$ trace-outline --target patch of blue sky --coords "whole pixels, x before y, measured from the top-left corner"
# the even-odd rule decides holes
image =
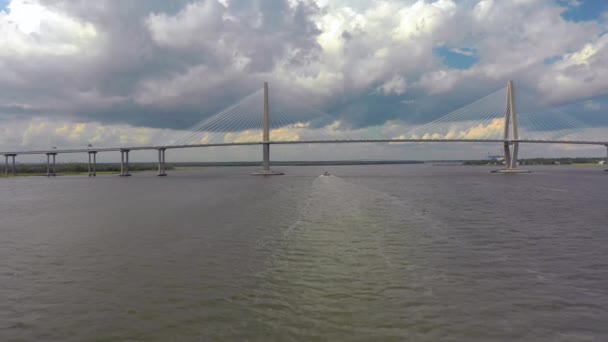
[[[545,66],[546,65],[550,65],[554,64],[562,59],[562,57],[560,56],[556,56],[548,58],[547,57],[544,61]]]
[[[434,55],[440,57],[443,61],[449,68],[456,69],[467,69],[471,67],[477,63],[479,59],[477,55],[477,51],[473,49],[465,48],[455,48],[446,46],[442,46],[433,49]]]
[[[591,21],[601,19],[604,13],[608,12],[608,1],[604,0],[562,0],[558,2],[568,9],[562,13],[562,17],[567,20],[576,22]]]
[[[6,11],[7,7],[8,9],[8,5],[10,1],[11,0],[0,0],[0,11]]]

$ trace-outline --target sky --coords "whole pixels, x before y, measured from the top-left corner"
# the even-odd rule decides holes
[[[272,91],[289,93],[294,99],[352,125],[359,130],[377,130],[396,137],[504,87],[508,80],[515,80],[519,100],[534,107],[559,108],[587,125],[589,136],[608,137],[608,121],[608,2],[603,0],[255,0],[208,0],[192,1],[136,0],[130,1],[0,0],[0,152],[43,148],[153,144],[183,134],[183,130],[215,114],[269,82]],[[369,146],[293,146],[272,149],[277,159],[446,159],[479,158],[500,152],[499,145],[455,145],[386,144]],[[260,156],[259,148],[230,149],[185,150],[166,155],[169,160],[257,160]],[[524,146],[521,156],[604,155],[606,148],[571,146]]]

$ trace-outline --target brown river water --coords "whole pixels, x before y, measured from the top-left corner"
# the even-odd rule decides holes
[[[207,340],[262,341],[337,340],[422,341],[608,341],[608,173],[597,167],[537,167],[532,174],[510,175],[491,174],[487,167],[414,165],[283,167],[285,177],[250,177],[251,168],[213,168],[172,172],[162,179],[149,172],[126,178],[107,175],[91,179],[85,176],[39,177],[0,179],[0,341],[196,341]],[[318,176],[327,169],[333,176]]]

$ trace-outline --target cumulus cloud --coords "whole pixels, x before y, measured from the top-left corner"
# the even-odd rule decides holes
[[[541,79],[539,83],[540,89],[547,97],[556,102],[564,102],[601,95],[605,95],[608,88],[608,34],[604,34],[591,42],[585,44],[573,52],[565,54],[561,60],[553,64],[548,71]]]
[[[397,129],[402,131],[406,130],[406,133],[393,137],[397,139],[443,139],[501,139],[504,129],[504,119],[498,118],[482,122],[478,121],[472,121],[448,122],[439,125],[419,126],[405,130],[405,126],[398,124],[393,124],[391,130],[394,131]]]
[[[449,50],[454,53],[470,57],[475,56],[475,52],[470,50],[467,50],[459,48],[450,48]]]
[[[61,56],[90,53],[95,50],[97,32],[91,23],[73,18],[60,12],[51,10],[35,1],[12,0],[7,7],[8,12],[0,11],[0,57],[9,58],[19,57],[24,58],[40,56]]]
[[[584,102],[584,108],[589,111],[599,111],[601,107],[600,103],[596,101],[590,100],[588,100]]]
[[[150,31],[155,42],[162,46],[181,48],[189,48],[195,45],[210,45],[214,43],[218,35],[221,33],[224,22],[223,16],[226,12],[226,6],[219,2],[211,0],[203,2],[194,2],[189,4],[175,15],[171,16],[164,13],[154,13],[145,19],[144,23]]]
[[[247,130],[239,132],[229,132],[224,135],[224,142],[229,143],[257,142],[262,141],[262,130]],[[302,140],[297,127],[293,126],[289,126],[270,130],[271,140],[276,141],[298,141]]]
[[[155,145],[183,132],[169,130],[140,127],[135,127],[127,125],[106,125],[96,122],[78,122],[53,120],[48,118],[36,118],[29,120],[15,120],[5,121],[2,126],[0,141],[0,151],[16,151],[32,149],[48,149],[52,147],[63,148],[83,148],[90,144],[97,147],[137,146],[148,145]]]
[[[566,2],[568,6],[575,7],[580,7],[582,3],[582,0],[567,0]]]
[[[440,70],[438,71],[430,72],[423,75],[420,80],[419,85],[426,90],[430,94],[438,94],[448,92],[452,90],[457,84],[459,77],[466,73],[458,70]]]
[[[385,95],[392,95],[390,94],[400,95],[405,94],[407,90],[407,83],[404,78],[399,76],[395,76],[395,77],[384,83],[384,84],[377,88],[377,91]]]
[[[480,123],[475,125],[474,126],[463,130],[458,127],[452,127],[448,133],[445,136],[446,139],[487,139],[498,138],[504,131],[504,119],[493,119],[490,123],[484,124]]]

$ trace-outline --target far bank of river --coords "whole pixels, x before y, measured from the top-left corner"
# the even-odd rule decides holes
[[[47,176],[47,164],[17,164],[14,176],[12,173],[11,167],[8,168],[8,177],[21,176]],[[88,164],[84,163],[62,163],[55,165],[55,173],[57,176],[72,175],[88,175]],[[120,173],[121,168],[120,164],[96,164],[96,174],[116,174]],[[134,172],[153,171],[159,169],[156,163],[129,163],[129,171]],[[0,177],[7,177],[4,167],[3,166]],[[167,165],[165,170],[175,170],[175,167],[171,165]]]

